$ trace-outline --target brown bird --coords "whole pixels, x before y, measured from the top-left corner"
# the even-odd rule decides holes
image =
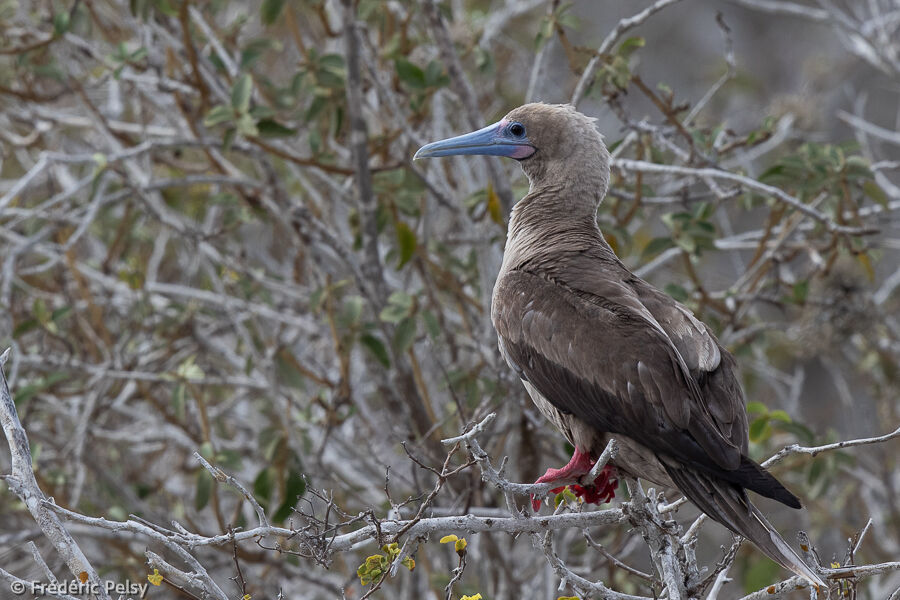
[[[799,509],[800,500],[748,455],[748,424],[742,390],[736,376],[734,358],[687,308],[630,272],[605,241],[595,219],[610,182],[609,154],[593,120],[569,106],[538,103],[517,107],[499,122],[472,133],[428,144],[418,151],[414,158],[460,155],[504,155],[518,160],[530,183],[530,191],[512,210],[502,265],[493,292],[491,313],[502,355],[520,377],[536,405],[576,449],[570,463],[561,469],[549,469],[539,482],[569,479],[586,474],[611,437],[616,439],[620,449],[613,463],[619,474],[640,478],[680,491],[710,517],[748,539],[774,561],[816,585],[826,585],[791,548],[748,498],[747,489]],[[613,497],[616,473],[608,471],[579,491],[590,502]]]

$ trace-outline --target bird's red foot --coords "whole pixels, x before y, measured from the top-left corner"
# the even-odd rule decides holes
[[[582,497],[585,502],[594,503],[609,502],[615,495],[618,484],[613,467],[607,465],[601,471],[599,475],[594,481],[584,485],[574,484],[570,486],[577,497]],[[595,462],[591,459],[589,454],[583,453],[577,447],[568,465],[560,469],[550,469],[534,483],[545,483],[568,479],[577,479],[589,473]],[[531,496],[532,509],[537,512],[541,505],[541,500]],[[565,486],[551,489],[554,494],[562,491]]]
[[[614,469],[611,465],[606,465],[594,481],[586,486],[576,484],[569,486],[577,497],[581,497],[587,503],[601,504],[610,502],[615,496],[615,491],[618,487],[618,479],[616,478]],[[554,493],[559,493],[564,488],[559,488],[550,491]]]

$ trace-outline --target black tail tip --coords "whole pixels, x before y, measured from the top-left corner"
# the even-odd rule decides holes
[[[791,492],[778,481],[772,478],[774,485],[767,486],[766,490],[753,490],[763,495],[771,498],[793,509],[801,509],[802,505],[798,497]]]
[[[778,498],[779,501],[788,506],[795,509],[801,509],[802,505],[799,499],[789,491],[785,490],[787,494],[782,498]]]
[[[764,496],[775,500],[795,509],[803,508],[800,500],[770,473],[760,465],[748,457],[742,455],[742,461],[739,470],[743,477],[738,483],[744,487]]]

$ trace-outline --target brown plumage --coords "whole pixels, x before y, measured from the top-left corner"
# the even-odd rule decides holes
[[[748,539],[779,564],[817,585],[825,585],[748,500],[747,489],[799,509],[799,500],[764,469],[747,456],[748,425],[743,394],[736,376],[734,358],[688,309],[631,273],[609,247],[596,224],[596,212],[609,184],[609,154],[592,120],[567,105],[528,104],[511,111],[502,121],[481,131],[424,146],[416,157],[468,154],[506,155],[518,159],[530,182],[530,192],[513,207],[502,266],[492,295],[492,317],[503,356],[521,378],[538,408],[577,449],[572,462],[562,471],[550,470],[541,481],[585,472],[587,456],[596,457],[614,436],[621,448],[613,464],[621,473],[679,490],[710,517]]]

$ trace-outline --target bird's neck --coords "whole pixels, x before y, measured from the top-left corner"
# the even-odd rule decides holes
[[[614,255],[602,235],[596,221],[596,213],[599,200],[591,196],[598,192],[585,190],[580,192],[570,189],[566,184],[538,185],[532,184],[530,192],[515,205],[510,218],[506,246],[504,251],[503,270],[516,269],[525,263],[537,265],[543,262],[550,264],[562,253],[588,252]]]
[[[509,225],[509,237],[513,238],[533,234],[551,236],[579,231],[592,232],[597,230],[596,217],[596,203],[582,197],[573,197],[560,186],[549,186],[538,188],[532,187],[531,191],[514,205],[510,218]]]

